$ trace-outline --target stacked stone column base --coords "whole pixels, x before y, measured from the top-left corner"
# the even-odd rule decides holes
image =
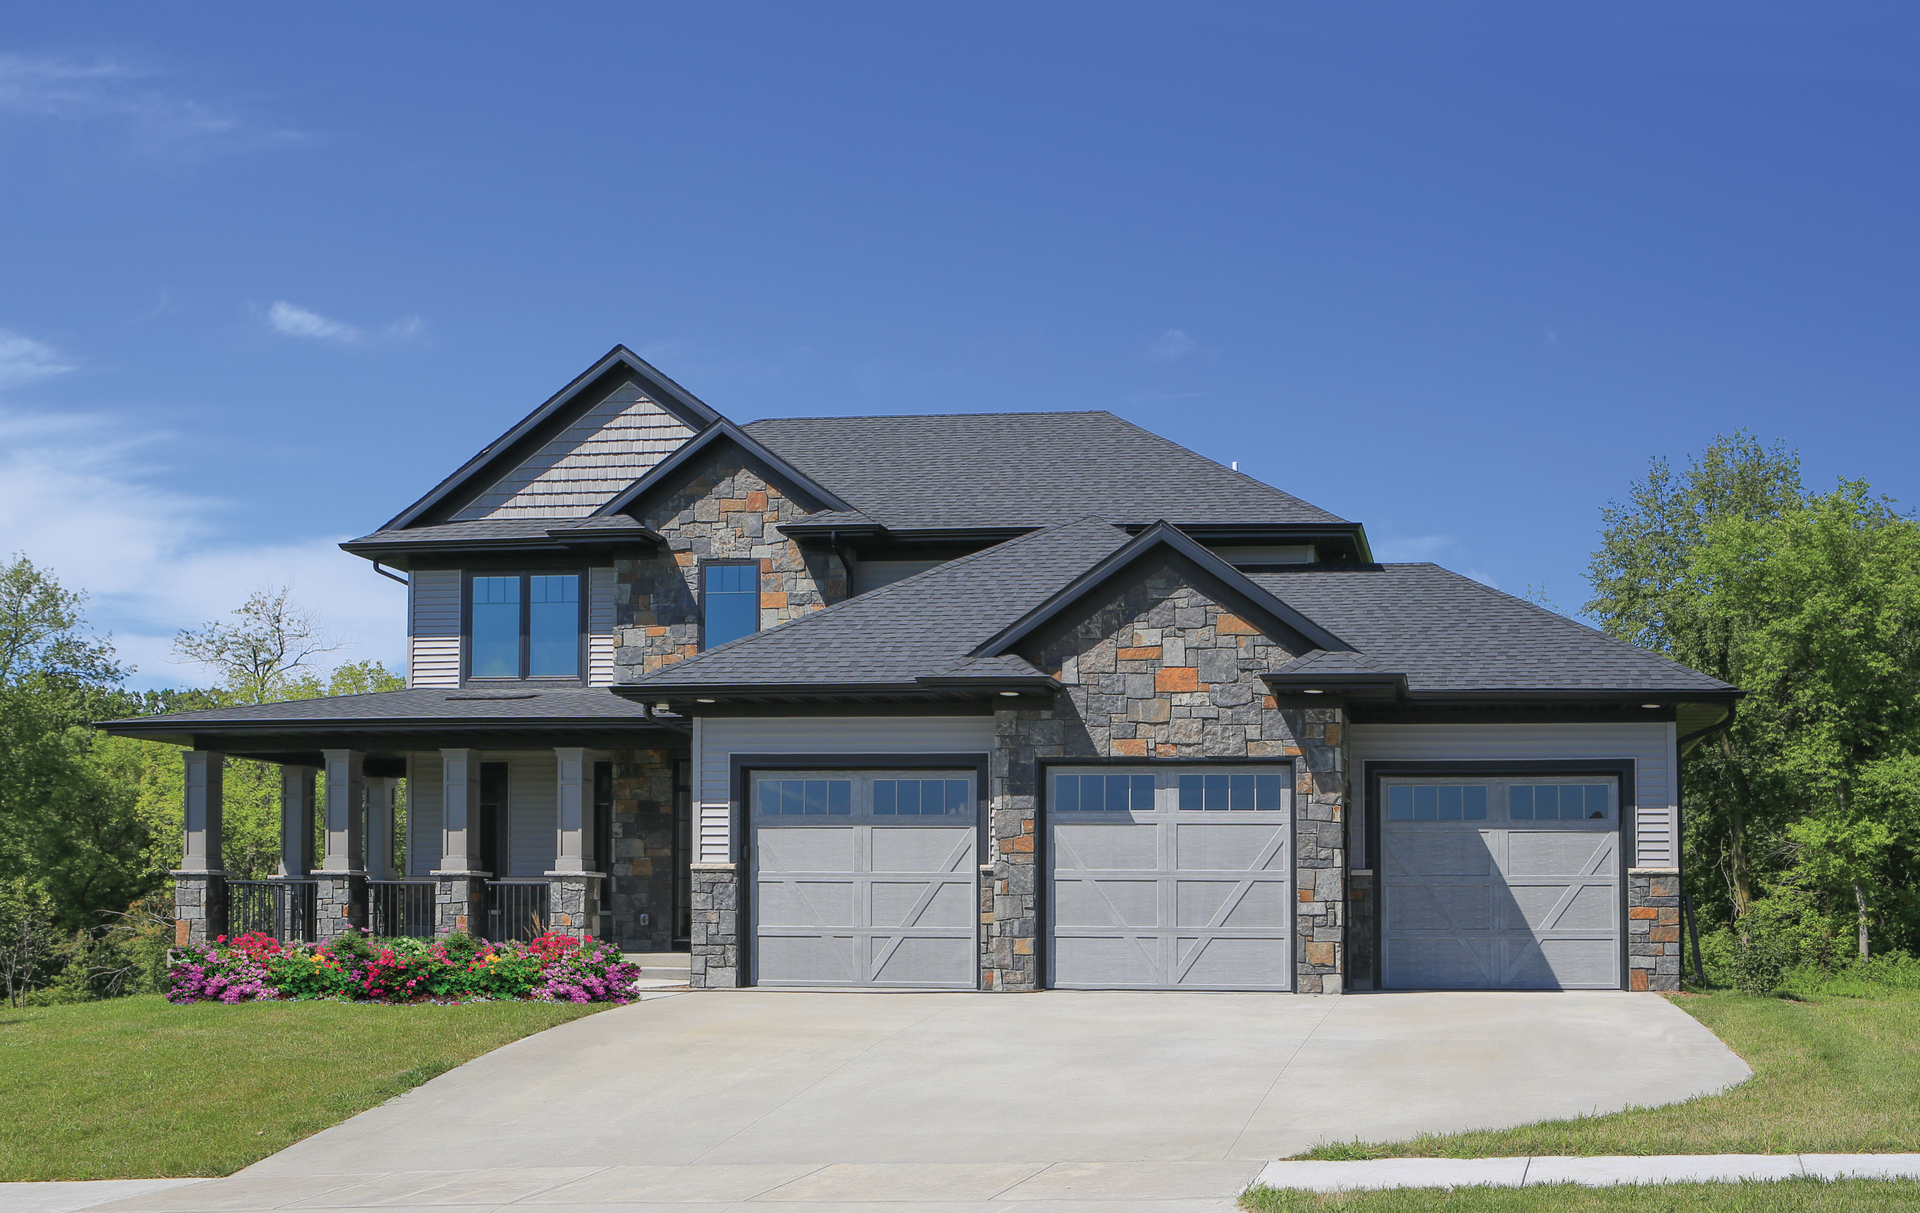
[[[1631,868],[1628,874],[1628,989],[1639,991],[1673,992],[1679,990],[1682,958],[1679,875],[1678,868]]]
[[[605,876],[600,873],[547,872],[548,886],[548,931],[581,940],[599,937],[600,905],[600,892]]]
[[[477,933],[484,914],[483,899],[487,873],[474,872],[435,871],[435,932],[440,935],[461,932]]]
[[[741,983],[737,874],[733,864],[696,864],[691,864],[691,935],[690,984],[695,988],[735,988]]]
[[[227,904],[226,873],[222,871],[172,871],[175,884],[175,945],[180,947],[209,943],[227,931]]]
[[[365,872],[319,872],[312,874],[316,884],[316,937],[322,941],[337,938],[360,930],[367,925],[367,877]]]

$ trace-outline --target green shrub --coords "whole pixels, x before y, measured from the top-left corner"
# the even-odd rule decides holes
[[[1781,988],[1791,957],[1790,949],[1777,940],[1761,936],[1754,936],[1740,942],[1734,951],[1731,963],[1732,984],[1747,995],[1758,997],[1770,997]]]

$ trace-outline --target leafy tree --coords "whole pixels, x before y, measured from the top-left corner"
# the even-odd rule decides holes
[[[1743,429],[1719,438],[1679,473],[1663,458],[1654,458],[1646,478],[1632,485],[1626,503],[1610,502],[1602,511],[1603,540],[1588,566],[1593,595],[1584,608],[1610,636],[1667,654],[1683,664],[1738,686],[1728,621],[1714,612],[1696,566],[1711,527],[1728,520],[1765,521],[1798,510],[1803,495],[1798,456],[1781,445],[1765,446]],[[1684,775],[1689,807],[1689,834],[1710,847],[1726,873],[1731,917],[1744,915],[1755,893],[1750,833],[1756,823],[1764,835],[1776,827],[1782,808],[1773,789],[1755,782],[1759,741],[1741,719],[1717,736],[1714,753],[1695,756]]]

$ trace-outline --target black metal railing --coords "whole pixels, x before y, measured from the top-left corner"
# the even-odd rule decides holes
[[[502,880],[485,882],[485,923],[482,934],[492,941],[529,940],[545,932],[548,918],[548,883],[544,880]]]
[[[317,885],[314,881],[287,880],[229,881],[227,885],[228,913],[228,933],[232,936],[262,931],[284,941],[314,942],[316,938]]]
[[[374,936],[431,939],[435,932],[435,884],[431,882],[370,880],[368,884],[370,927]]]

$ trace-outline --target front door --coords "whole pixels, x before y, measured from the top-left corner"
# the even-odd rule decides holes
[[[757,985],[974,989],[978,982],[978,810],[974,771],[757,771],[750,776],[754,977]]]

